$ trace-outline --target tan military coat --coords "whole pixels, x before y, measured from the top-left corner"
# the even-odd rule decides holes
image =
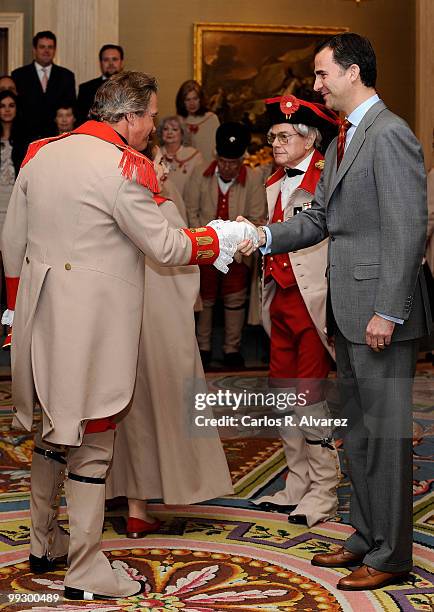
[[[217,430],[205,434],[198,429],[189,430],[188,424],[195,413],[190,391],[193,380],[205,391],[206,384],[195,335],[194,304],[199,291],[200,276],[198,266],[162,267],[145,257],[145,293],[136,384],[131,404],[117,427],[114,450],[114,458],[107,482],[107,497],[124,496],[135,499],[163,498],[167,504],[190,504],[233,493],[229,471]],[[165,201],[159,208],[172,227],[180,227],[185,223],[172,201]]]
[[[333,357],[333,351],[327,342],[326,327],[326,308],[327,286],[326,272],[327,262],[327,239],[316,245],[299,251],[290,252],[289,257],[299,289],[313,322],[324,345]],[[294,207],[306,207],[312,200],[321,165],[322,156],[316,151],[299,187],[295,189],[284,211],[284,220],[291,218],[294,213]],[[281,168],[271,176],[266,185],[266,189],[268,208],[268,218],[271,222],[283,179],[285,175]],[[262,287],[262,320],[265,329],[269,336],[271,332],[270,306],[276,290],[276,284],[273,278]]]
[[[132,397],[135,381],[140,331],[143,313],[144,268],[143,253],[164,265],[184,265],[190,261],[191,242],[187,234],[180,230],[170,228],[148,190],[134,181],[125,179],[118,168],[123,153],[114,145],[91,136],[74,135],[45,145],[21,171],[13,192],[3,231],[3,256],[6,275],[12,277],[21,276],[15,313],[12,353],[13,397],[19,422],[27,429],[31,429],[34,404],[37,397],[47,417],[47,428],[42,434],[51,443],[76,445],[80,443],[85,421],[114,415],[125,409]]]
[[[170,169],[169,174],[170,179],[176,187],[182,197],[183,196],[185,187],[188,182],[194,168],[204,163],[202,155],[199,150],[189,146],[181,146],[173,157],[169,157],[164,146],[160,148],[164,160]]]
[[[209,164],[215,158],[215,138],[216,132],[220,124],[219,120],[216,114],[208,111],[202,116],[197,116],[179,117],[181,121],[185,124],[191,139],[191,145],[195,148],[199,150],[205,163]]]

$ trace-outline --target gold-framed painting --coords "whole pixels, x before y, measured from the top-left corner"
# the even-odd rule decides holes
[[[203,86],[209,109],[218,114],[221,121],[242,121],[248,125],[253,132],[263,132],[266,128],[264,99],[278,95],[288,89],[295,95],[304,99],[322,101],[313,90],[314,76],[313,60],[315,47],[322,41],[336,34],[348,31],[346,27],[324,27],[223,23],[194,23],[194,78]]]

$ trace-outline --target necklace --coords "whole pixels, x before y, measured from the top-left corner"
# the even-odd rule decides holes
[[[181,146],[178,150],[173,156],[169,156],[166,151],[163,154],[163,159],[169,167],[170,171],[175,171],[179,169],[185,174],[188,172],[186,166],[187,162],[191,161],[199,152],[198,150],[195,150],[193,154],[186,158],[180,160],[177,156],[177,153],[181,151],[184,148]]]
[[[190,123],[186,120],[185,119],[185,123],[191,133],[195,134],[199,131],[199,127],[211,117],[211,114],[207,115],[206,115],[202,121],[195,123]]]

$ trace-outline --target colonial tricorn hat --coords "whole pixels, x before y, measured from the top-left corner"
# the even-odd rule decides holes
[[[323,140],[323,146],[326,148],[332,139],[337,135],[340,122],[339,117],[336,113],[322,104],[299,99],[293,95],[287,95],[283,94],[282,96],[271,98],[265,100],[266,108],[270,126],[283,123],[300,124],[317,128],[321,133]]]
[[[219,156],[231,159],[237,159],[243,156],[251,139],[250,133],[247,127],[241,123],[235,122],[226,122],[219,126],[216,132],[216,149]]]

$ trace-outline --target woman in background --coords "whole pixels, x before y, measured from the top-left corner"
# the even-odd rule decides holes
[[[23,135],[20,128],[19,120],[17,116],[17,97],[11,90],[4,90],[0,92],[0,233],[2,228],[9,200],[15,180],[20,168],[21,163],[24,157],[26,148],[26,140]]]
[[[3,269],[3,263],[1,251],[1,236],[8,206],[14,184],[26,151],[26,140],[21,131],[19,121],[17,114],[17,95],[12,91],[7,89],[0,92],[0,303],[1,297]]]
[[[9,90],[4,90],[0,92],[0,238],[3,227],[9,201],[20,166],[25,154],[27,142],[20,129],[19,120],[17,116],[17,97],[15,93]],[[1,242],[0,245],[0,293],[1,291],[1,277],[3,268],[1,254]]]
[[[200,152],[192,146],[186,146],[190,141],[189,134],[184,122],[177,116],[169,116],[162,119],[157,129],[157,133],[160,143],[164,163],[169,167],[169,177],[175,185],[181,195],[184,196],[184,188],[194,168],[203,162],[203,158]]]
[[[187,80],[181,86],[176,97],[176,107],[177,113],[189,131],[191,135],[192,146],[200,151],[205,162],[210,163],[214,158],[215,136],[216,131],[219,125],[219,118],[213,113],[208,111],[205,105],[204,93],[198,82],[194,80]]]
[[[146,257],[144,302],[136,384],[132,400],[117,426],[112,467],[107,480],[106,495],[108,499],[121,496],[128,497],[129,514],[126,537],[137,538],[158,530],[162,523],[147,514],[147,499],[163,498],[163,503],[187,505],[233,493],[228,466],[217,430],[208,430],[205,436],[188,428],[188,423],[193,407],[192,392],[206,392],[207,388],[195,334],[194,306],[199,290],[200,277],[197,266],[162,267]],[[186,224],[173,202],[160,195],[153,198],[172,227],[182,227]],[[161,163],[161,154],[157,153],[154,164],[158,170],[165,168]]]

